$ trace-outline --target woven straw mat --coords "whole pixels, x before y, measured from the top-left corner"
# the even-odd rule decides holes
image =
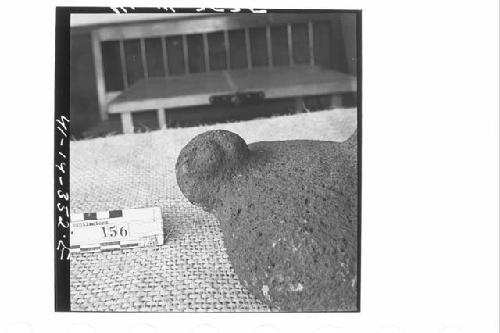
[[[347,139],[356,127],[356,109],[337,109],[326,111],[209,126],[178,129],[166,129],[139,134],[120,135],[82,141],[71,141],[71,185],[71,212],[89,212],[157,206],[161,207],[165,236],[164,246],[145,248],[131,248],[102,253],[73,253],[71,257],[70,275],[71,283],[71,310],[76,311],[147,311],[151,312],[186,311],[269,311],[268,307],[260,302],[242,286],[232,268],[227,255],[218,221],[210,214],[188,202],[177,187],[175,175],[175,162],[181,148],[197,134],[213,129],[227,129],[241,135],[247,142],[298,139],[309,139],[339,141]]]

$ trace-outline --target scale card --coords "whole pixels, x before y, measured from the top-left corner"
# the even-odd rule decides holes
[[[150,207],[148,208],[116,210],[92,213],[79,213],[71,214],[70,219],[70,250],[73,252],[103,252],[126,248],[156,246],[163,245],[164,240],[162,215],[159,207]]]

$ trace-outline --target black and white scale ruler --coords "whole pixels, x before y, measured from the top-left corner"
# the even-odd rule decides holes
[[[150,207],[146,208],[117,210],[92,213],[75,213],[70,215],[70,250],[73,252],[102,252],[134,247],[158,246],[164,243],[163,223],[161,211],[159,207]]]

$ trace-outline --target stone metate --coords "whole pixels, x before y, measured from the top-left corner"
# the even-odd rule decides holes
[[[306,140],[258,142],[247,145],[243,139],[236,134],[228,131],[207,131],[192,139],[181,151],[176,164],[176,174],[179,187],[189,201],[214,214],[219,219],[225,245],[232,265],[242,284],[257,297],[276,311],[357,311],[357,241],[358,220],[357,211],[357,136],[356,132],[345,142],[312,141]]]

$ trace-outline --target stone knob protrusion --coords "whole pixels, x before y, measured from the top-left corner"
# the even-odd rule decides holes
[[[215,199],[213,193],[224,177],[226,177],[235,171],[248,157],[250,152],[244,140],[239,136],[229,131],[219,130],[205,132],[192,139],[181,151],[177,160],[176,167],[176,176],[179,187],[186,198],[192,203],[201,206],[204,210],[212,211]]]

